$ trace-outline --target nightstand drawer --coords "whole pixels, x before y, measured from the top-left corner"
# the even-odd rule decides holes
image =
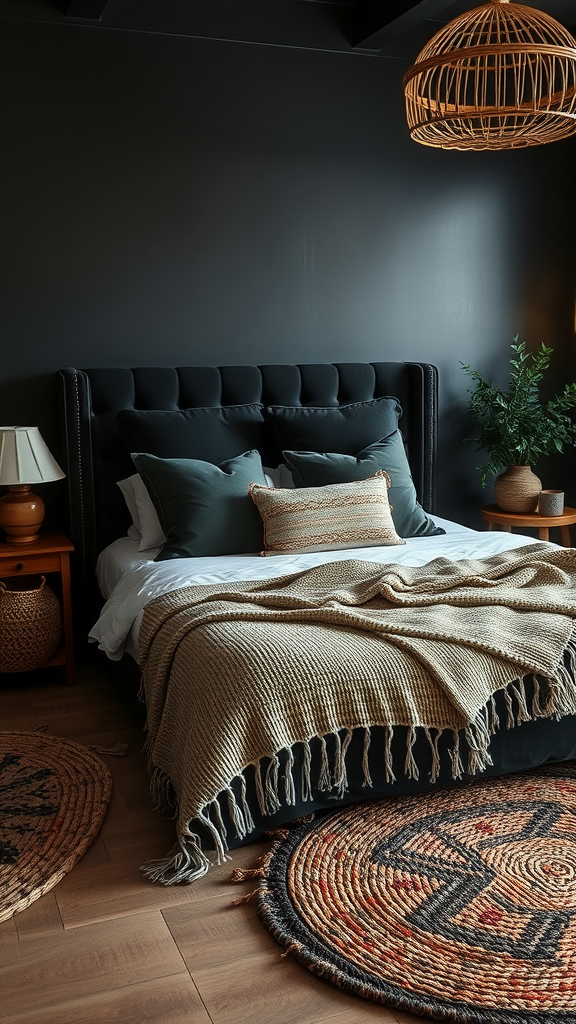
[[[59,571],[60,567],[60,557],[56,554],[47,553],[42,555],[32,556],[24,556],[19,557],[15,555],[8,558],[3,558],[0,563],[0,577],[5,576],[14,576],[28,574],[42,574],[53,571]]]

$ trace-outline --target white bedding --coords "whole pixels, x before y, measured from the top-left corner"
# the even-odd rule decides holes
[[[487,557],[522,545],[534,543],[535,538],[496,531],[476,531],[435,516],[435,522],[446,530],[446,535],[407,539],[404,546],[372,547],[264,557],[257,555],[238,555],[186,558],[155,562],[156,550],[138,551],[138,541],[126,536],[116,540],[100,554],[97,565],[97,578],[100,590],[106,601],[99,618],[89,633],[90,639],[113,660],[119,660],[125,651],[136,657],[139,628],[144,607],[155,598],[168,591],[191,585],[266,579],[287,574],[328,562],[339,561],[351,558],[388,564],[395,563],[418,566],[441,556],[455,560]]]

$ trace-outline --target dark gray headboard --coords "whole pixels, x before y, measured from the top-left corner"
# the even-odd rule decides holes
[[[171,409],[256,403],[270,405],[337,406],[389,395],[398,397],[404,411],[400,424],[407,445],[412,474],[420,502],[429,513],[435,511],[435,468],[437,421],[437,369],[430,364],[414,362],[379,362],[371,363],[241,365],[217,367],[213,366],[63,369],[57,373],[60,398],[63,444],[69,487],[69,531],[74,544],[74,586],[80,630],[90,627],[101,601],[96,590],[94,569],[98,553],[109,543],[126,532],[129,522],[126,506],[116,481],[132,474],[134,469],[128,453],[120,444],[115,433],[115,416],[120,409]]]

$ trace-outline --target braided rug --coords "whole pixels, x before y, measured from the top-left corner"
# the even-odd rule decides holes
[[[54,887],[76,863],[97,837],[108,807],[112,790],[112,776],[103,761],[88,748],[73,741],[37,732],[7,732],[0,732],[0,921],[7,920]]]
[[[286,951],[315,973],[356,995],[434,1019],[481,1024],[573,1024],[576,1020],[576,761],[440,791],[431,795],[402,797],[355,805],[299,826],[278,839],[260,869],[243,874],[261,875],[257,896],[262,921]]]

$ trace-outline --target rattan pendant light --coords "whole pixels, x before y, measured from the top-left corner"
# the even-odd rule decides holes
[[[576,131],[576,40],[558,21],[534,8],[504,0],[491,0],[447,23],[428,43],[404,77],[407,120],[412,139],[427,146],[460,150],[510,149],[543,144],[566,138]]]

